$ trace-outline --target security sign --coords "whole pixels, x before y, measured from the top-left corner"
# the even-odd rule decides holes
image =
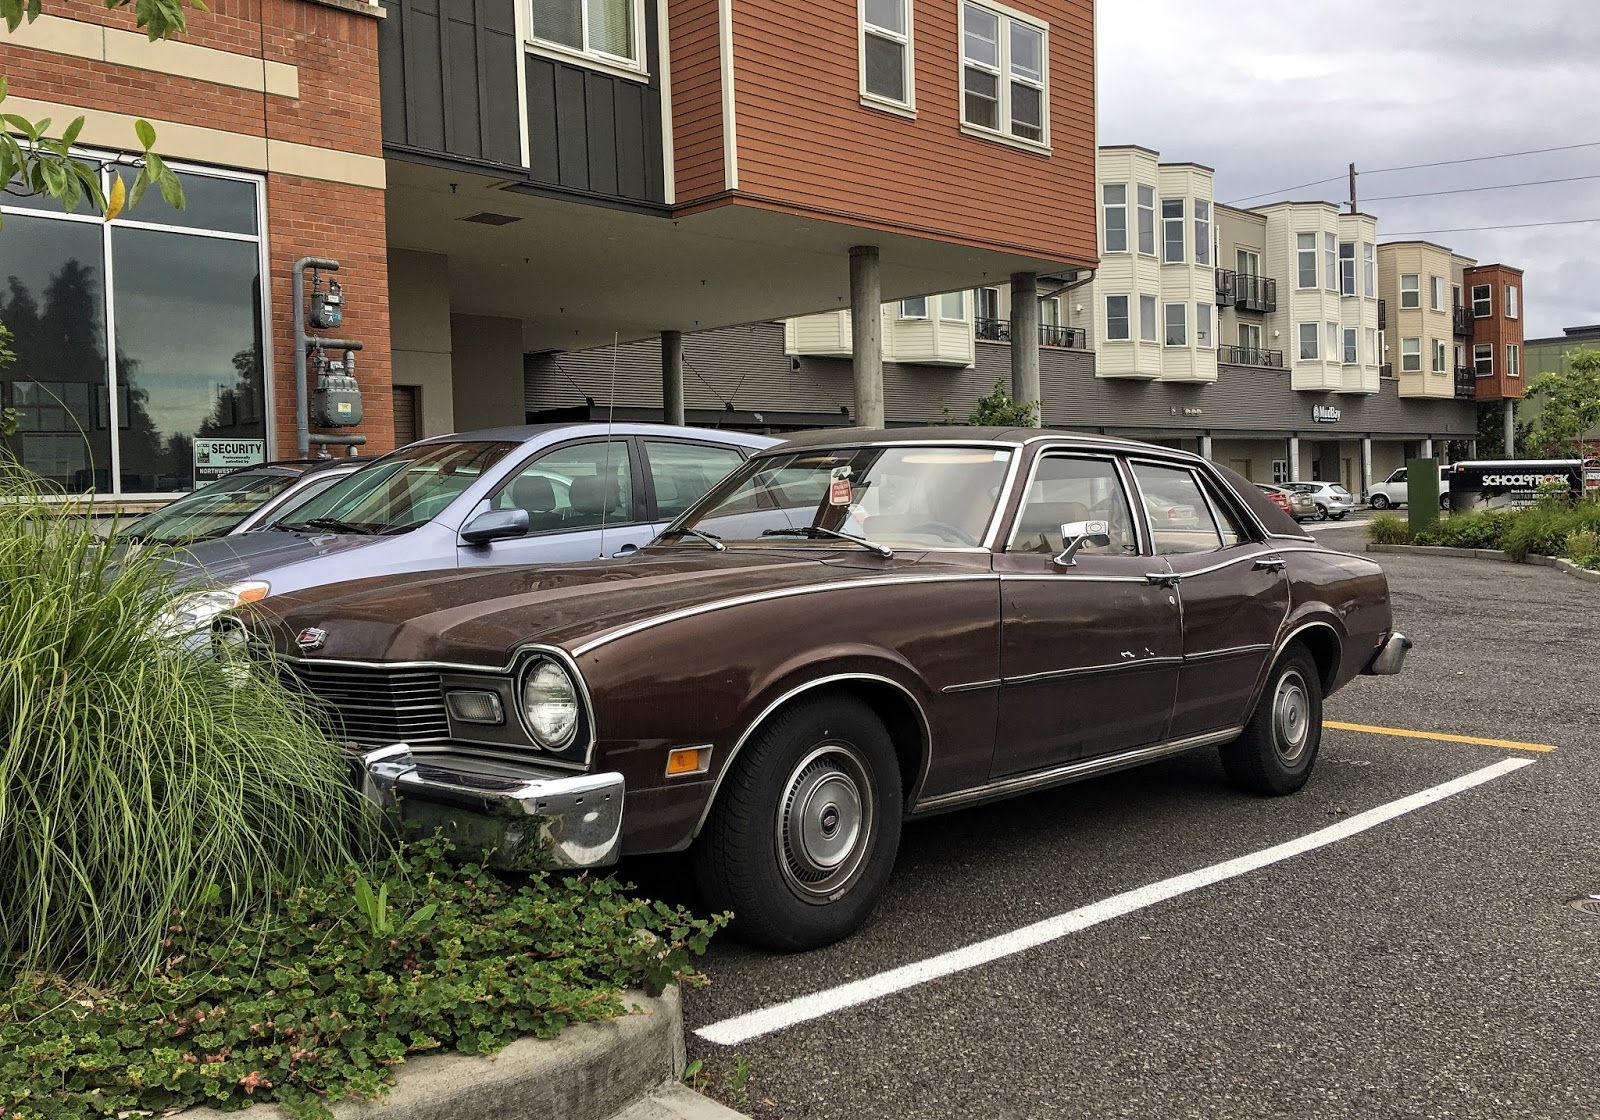
[[[265,459],[265,439],[232,440],[228,439],[198,438],[193,441],[194,480],[197,486],[215,479],[235,469],[262,463]]]

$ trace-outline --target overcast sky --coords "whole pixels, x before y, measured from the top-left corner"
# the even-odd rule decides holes
[[[1224,203],[1271,191],[1259,200],[1347,199],[1346,165],[1376,169],[1600,141],[1600,0],[1276,0],[1251,6],[1214,0],[1100,0],[1100,142],[1155,147],[1167,161],[1193,161],[1217,168],[1215,198]],[[1357,187],[1363,210],[1378,216],[1380,238],[1458,228],[1600,217],[1600,148],[1362,176]],[[1494,231],[1427,233],[1425,237],[1485,263],[1501,262],[1525,268],[1526,337],[1558,336],[1567,325],[1600,323],[1600,221],[1588,224]],[[1588,175],[1592,180],[1517,189],[1383,201],[1388,196]],[[1338,181],[1285,190],[1327,176]]]

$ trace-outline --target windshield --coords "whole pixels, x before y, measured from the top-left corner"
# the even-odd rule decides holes
[[[223,536],[293,483],[297,476],[283,471],[247,470],[231,474],[179,498],[160,509],[129,523],[119,534],[129,539],[158,543],[186,543]]]
[[[662,540],[685,547],[696,546],[696,533],[727,546],[805,547],[838,550],[841,536],[887,548],[926,549],[979,547],[996,509],[1014,451],[987,447],[896,445],[805,450],[753,459],[722,482],[664,535]]]
[[[386,456],[342,479],[321,495],[305,503],[275,527],[287,529],[317,529],[364,534],[408,532],[431,520],[503,457],[521,444],[513,442],[461,442],[417,445]]]

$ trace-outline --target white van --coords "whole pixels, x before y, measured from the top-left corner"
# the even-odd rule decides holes
[[[1366,497],[1367,502],[1373,509],[1380,510],[1407,505],[1407,468],[1402,467],[1394,472],[1386,479],[1371,486]],[[1440,509],[1449,509],[1448,492],[1449,494],[1448,467],[1440,465]]]

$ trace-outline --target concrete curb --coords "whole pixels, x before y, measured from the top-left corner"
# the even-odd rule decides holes
[[[1525,562],[1532,565],[1555,568],[1583,581],[1600,583],[1600,573],[1581,568],[1566,559],[1535,554],[1529,554],[1524,561],[1518,561],[1502,550],[1455,548],[1451,547],[1369,543],[1366,547],[1368,553],[1422,555],[1492,560],[1509,563]]]
[[[673,987],[657,999],[635,990],[625,993],[624,1004],[636,1012],[615,1020],[571,1026],[553,1039],[520,1039],[491,1058],[458,1054],[423,1055],[409,1061],[397,1071],[397,1080],[383,1101],[344,1101],[331,1106],[337,1120],[548,1120],[604,1120],[681,1077],[686,1061],[679,991]],[[288,1120],[288,1113],[274,1103],[250,1107],[251,1120]],[[175,1114],[183,1120],[214,1120],[228,1114],[209,1108],[194,1108]]]

